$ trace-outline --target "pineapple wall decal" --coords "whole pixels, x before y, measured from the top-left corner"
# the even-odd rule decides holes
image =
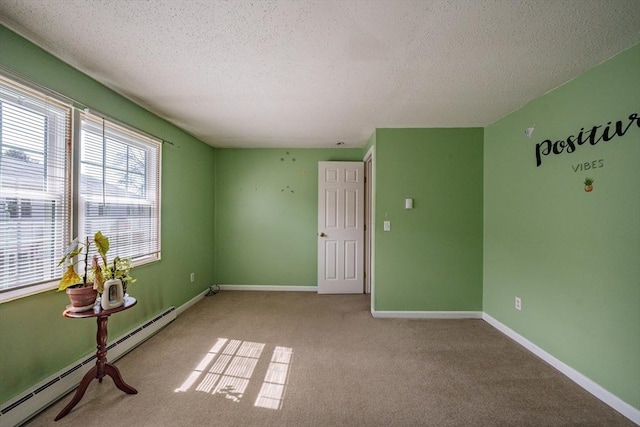
[[[584,182],[584,188],[585,192],[590,192],[593,190],[593,186],[594,180],[595,179],[587,177]]]

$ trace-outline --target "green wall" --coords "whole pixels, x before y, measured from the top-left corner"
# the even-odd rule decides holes
[[[375,267],[375,311],[482,311],[482,264],[483,132],[481,128],[461,129],[378,129],[370,142],[376,146]],[[414,198],[414,210],[404,210],[404,198]],[[391,232],[382,231],[384,220],[391,220]]]
[[[138,299],[138,305],[132,309],[111,318],[109,325],[110,337],[116,337],[170,306],[179,306],[203,291],[213,280],[214,203],[215,149],[199,141],[172,125],[113,92],[0,25],[0,64],[55,91],[72,98],[87,106],[173,143],[163,145],[162,214],[162,261],[134,269],[134,274],[138,281],[129,288],[129,293]],[[5,401],[85,355],[95,351],[95,320],[73,320],[63,318],[61,314],[68,301],[66,294],[52,291],[0,304],[0,403]],[[189,277],[190,272],[195,272],[195,282],[190,284]]]
[[[318,161],[362,161],[363,154],[361,149],[333,148],[329,149],[218,149],[216,155],[216,229],[215,252],[216,282],[222,284],[259,285],[286,285],[315,286],[317,282],[317,253]]]
[[[600,125],[621,120],[626,128],[632,113],[640,113],[640,45],[638,45],[485,128],[484,247],[484,311],[493,317],[635,407],[640,408],[640,122],[634,122],[624,135],[592,145],[588,142],[570,153],[543,156],[541,166],[536,166],[535,146],[545,140],[558,141]],[[582,187],[585,177],[595,178],[594,190],[588,194]],[[522,312],[514,309],[515,296],[522,298]],[[535,131],[530,139],[525,136],[524,130],[535,124]]]

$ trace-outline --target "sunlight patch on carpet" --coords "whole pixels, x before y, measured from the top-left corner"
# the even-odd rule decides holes
[[[226,338],[218,338],[214,344],[182,384],[175,392],[186,392],[192,389],[199,392],[224,395],[228,399],[234,402],[240,402],[246,392],[263,355],[266,344],[239,340],[230,340]],[[293,352],[292,348],[276,346],[273,351],[264,378],[262,385],[253,406],[277,410],[282,408]],[[266,363],[265,359],[262,366]]]
[[[266,373],[264,381],[254,406],[268,408],[277,410],[281,408],[283,401],[285,388],[292,356],[293,352],[292,348],[282,347],[275,347],[270,364]]]

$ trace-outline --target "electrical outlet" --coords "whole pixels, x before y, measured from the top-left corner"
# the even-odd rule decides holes
[[[515,308],[518,310],[522,310],[522,305],[521,298],[517,297],[515,297]]]
[[[190,282],[194,282],[195,278],[195,274],[192,272],[190,275]]]
[[[387,220],[383,222],[383,230],[386,231],[390,231],[391,229],[391,222]]]

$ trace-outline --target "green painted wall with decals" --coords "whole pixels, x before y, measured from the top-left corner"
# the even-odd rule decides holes
[[[632,114],[640,114],[640,48],[639,44],[486,128],[484,159],[484,311],[551,354],[635,407],[640,409],[640,121]],[[584,179],[594,178],[592,192],[585,191]],[[567,140],[578,142],[581,131],[584,143],[573,150]],[[521,297],[522,311],[514,309],[514,297]],[[533,125],[535,130],[529,139],[523,131]],[[537,166],[536,146],[540,148],[541,165]],[[617,135],[606,141],[619,128],[624,135]]]
[[[216,154],[216,231],[215,250],[216,282],[222,284],[247,285],[315,286],[317,282],[318,161],[362,161],[363,156],[361,148],[329,148],[325,149],[218,149]]]

